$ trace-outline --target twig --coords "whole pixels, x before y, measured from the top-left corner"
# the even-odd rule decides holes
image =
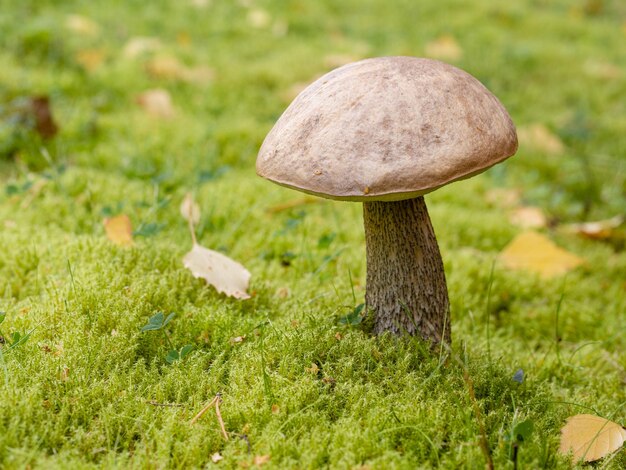
[[[224,438],[227,442],[229,440],[227,432],[225,428],[224,422],[222,418],[220,410],[219,405],[222,399],[221,398],[221,394],[217,393],[215,403],[215,407],[217,418]]]
[[[219,393],[191,420],[190,424],[194,424],[215,404],[219,397]]]

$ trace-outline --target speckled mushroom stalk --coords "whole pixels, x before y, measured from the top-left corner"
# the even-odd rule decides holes
[[[383,201],[363,202],[363,211],[367,259],[366,308],[374,313],[374,333],[389,331],[397,334],[406,333],[419,335],[435,344],[442,342],[450,343],[449,302],[443,263],[423,196],[417,198],[387,202]]]
[[[473,176],[513,155],[518,147],[515,127],[503,106],[478,80],[458,68],[433,60],[408,57],[380,57],[348,64],[326,74],[307,87],[289,106],[266,137],[258,154],[256,168],[258,174],[280,185],[322,197],[363,203],[367,256],[366,304],[374,316],[374,329],[377,334],[386,331],[419,335],[434,344],[450,341],[449,302],[442,261],[424,201],[424,195],[452,182]]]

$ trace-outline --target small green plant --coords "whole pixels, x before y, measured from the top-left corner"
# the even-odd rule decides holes
[[[343,325],[354,326],[361,324],[365,316],[366,312],[363,312],[365,305],[363,302],[351,310],[351,312],[344,316],[340,317],[339,323]]]
[[[156,331],[162,331],[165,339],[170,349],[166,354],[165,359],[168,364],[172,364],[177,361],[183,359],[190,354],[193,349],[193,345],[188,344],[179,349],[176,348],[172,342],[168,333],[165,328],[172,320],[175,316],[175,313],[170,313],[166,318],[163,312],[157,312],[156,314],[149,318],[148,323],[141,328],[141,332]]]
[[[514,421],[511,431],[505,438],[509,445],[509,457],[513,463],[515,469],[517,469],[518,461],[518,456],[519,450],[522,444],[529,441],[532,435],[534,428],[534,422],[529,419],[519,422]]]
[[[5,348],[9,351],[18,347],[28,341],[33,330],[25,333],[20,333],[19,331],[15,331],[8,336],[8,337],[3,334],[1,329],[0,332],[0,348]],[[0,312],[0,326],[6,318],[6,312]]]

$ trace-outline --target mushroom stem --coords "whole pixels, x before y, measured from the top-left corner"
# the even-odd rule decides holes
[[[391,202],[376,201],[363,203],[364,222],[367,253],[367,271],[366,304],[369,311],[374,311],[374,333],[388,331],[399,335],[405,331],[412,335],[418,334],[435,344],[450,342],[449,301],[442,259],[423,196],[417,198]]]

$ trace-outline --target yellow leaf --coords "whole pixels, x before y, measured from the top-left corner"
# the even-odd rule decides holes
[[[523,206],[512,211],[509,216],[509,220],[512,224],[526,229],[537,228],[544,228],[547,224],[547,218],[541,209],[537,207]]]
[[[529,147],[534,150],[553,155],[559,155],[565,152],[565,146],[558,136],[551,132],[545,125],[537,123],[522,127],[518,129],[518,136],[520,145]]]
[[[133,244],[132,236],[132,227],[131,222],[127,215],[121,215],[104,219],[104,225],[107,238],[114,243],[121,246],[128,246]]]
[[[194,225],[197,225],[200,219],[201,214],[199,205],[194,201],[191,193],[187,193],[180,207],[180,211],[182,216],[189,222]]]
[[[165,89],[153,89],[144,92],[137,97],[137,102],[146,112],[154,117],[168,119],[175,115],[172,100],[170,95]]]
[[[536,273],[545,278],[552,277],[563,274],[576,267],[584,263],[583,259],[556,246],[550,239],[536,232],[529,231],[520,234],[511,241],[500,254],[500,259],[507,268],[524,270]]]
[[[200,65],[193,67],[187,67],[174,57],[158,57],[146,63],[146,70],[151,77],[158,79],[176,80],[185,82],[202,84],[211,81],[214,77],[214,71],[209,67],[204,65]]]
[[[260,29],[265,28],[271,23],[271,16],[267,11],[260,8],[253,8],[248,12],[247,19],[248,22],[252,27]]]
[[[463,54],[463,50],[454,37],[450,35],[443,35],[425,45],[425,54],[430,57],[438,59],[454,61],[459,60]]]
[[[106,57],[106,55],[104,51],[100,49],[85,49],[77,52],[75,58],[77,63],[81,65],[87,71],[91,72],[98,68],[104,61]]]
[[[317,374],[319,371],[320,370],[317,364],[312,362],[311,367],[305,367],[305,371],[312,374]]]
[[[100,29],[99,25],[92,20],[86,17],[77,14],[67,15],[65,24],[66,28],[75,33],[86,36],[94,36],[99,33]]]
[[[572,452],[574,461],[584,460],[585,462],[589,462],[600,459],[617,450],[623,445],[626,440],[626,429],[616,423],[597,416],[586,414],[581,414],[570,417],[561,431],[561,439],[559,452],[564,455]]]
[[[195,243],[192,249],[183,259],[184,266],[190,270],[195,277],[205,279],[207,283],[215,287],[217,291],[239,299],[247,299],[251,296],[246,292],[251,274],[244,266],[228,257],[218,252],[208,249]]]
[[[163,56],[159,57],[155,57],[146,64],[146,70],[151,77],[159,79],[179,79],[185,74],[185,67],[177,58],[170,56]]]

